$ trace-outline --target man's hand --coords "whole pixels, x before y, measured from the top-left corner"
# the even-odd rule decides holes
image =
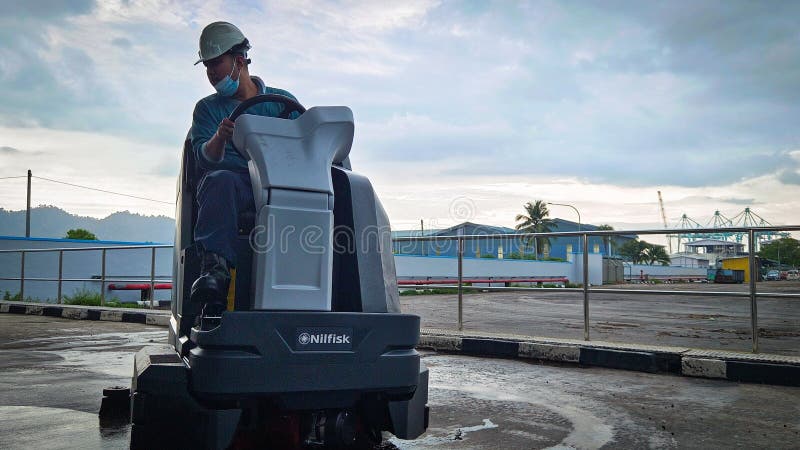
[[[219,161],[223,158],[226,141],[232,138],[234,129],[234,122],[227,118],[224,118],[221,122],[215,135],[206,143],[205,154],[207,158],[213,161]]]
[[[221,122],[216,133],[217,136],[224,140],[232,139],[234,128],[234,122],[227,118],[224,118]]]

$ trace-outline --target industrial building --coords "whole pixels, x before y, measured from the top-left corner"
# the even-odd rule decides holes
[[[432,237],[441,236],[475,235],[488,237],[466,240],[464,248],[464,256],[468,258],[496,258],[501,259],[532,258],[534,251],[532,244],[528,246],[521,238],[489,236],[501,234],[515,234],[520,232],[511,228],[465,222],[446,229],[430,230],[401,230],[392,232],[392,238],[428,236]],[[414,241],[394,242],[394,254],[428,256],[457,256],[457,248],[455,240],[429,240],[427,241]],[[581,237],[568,237],[550,238],[549,249],[539,250],[539,257],[545,259],[552,258],[569,261],[575,253],[582,253]],[[616,249],[636,236],[614,236],[606,240],[597,236],[589,236],[589,252],[606,256],[614,255]],[[553,220],[552,232],[595,231],[599,227],[591,224],[582,224],[557,218]]]
[[[676,258],[690,258],[703,259],[708,261],[707,266],[714,266],[718,260],[725,258],[729,258],[747,255],[744,249],[745,245],[737,242],[717,239],[702,239],[682,244],[686,250],[672,256],[673,264]]]

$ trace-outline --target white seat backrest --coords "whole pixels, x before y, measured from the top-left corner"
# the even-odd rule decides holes
[[[248,159],[256,209],[256,226],[250,239],[254,249],[254,277],[253,308],[272,310],[304,310],[327,311],[331,310],[333,209],[333,190],[330,171],[332,163],[344,161],[349,154],[353,139],[354,128],[352,112],[348,107],[313,107],[295,120],[290,120],[243,114],[236,119],[233,143]]]

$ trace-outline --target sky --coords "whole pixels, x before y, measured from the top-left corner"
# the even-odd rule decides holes
[[[574,205],[584,223],[609,224],[618,229],[663,228],[657,193],[660,189],[670,229],[685,214],[705,226],[716,210],[731,219],[747,207],[774,225],[800,223],[800,32],[800,2],[681,1],[669,2],[611,1],[397,1],[301,1],[35,0],[0,4],[0,178],[25,175],[28,168],[37,176],[155,199],[162,203],[111,195],[33,179],[32,203],[56,205],[76,214],[102,217],[119,210],[172,216],[179,156],[196,101],[214,92],[196,61],[200,30],[211,21],[224,20],[237,24],[252,43],[250,71],[270,85],[291,91],[304,105],[347,105],[353,110],[356,123],[351,159],[355,170],[371,178],[395,229],[445,227],[465,221],[512,227],[525,202],[537,200]],[[0,180],[0,208],[25,209],[25,178]],[[550,206],[551,216],[577,221],[577,213],[570,207]]]

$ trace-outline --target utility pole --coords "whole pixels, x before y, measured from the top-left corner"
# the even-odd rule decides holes
[[[665,212],[661,192],[659,189],[658,194],[659,204],[661,212],[664,228],[667,229],[668,227],[666,215]],[[671,240],[672,236],[667,234],[670,256],[672,253],[672,245]],[[680,251],[680,248],[677,249]]]
[[[26,232],[25,236],[30,238],[30,227],[31,205],[31,183],[32,173],[30,169],[27,172],[27,198],[26,221]]]
[[[422,255],[426,257],[426,246],[429,244],[425,241],[421,239],[422,249]],[[424,223],[423,219],[420,219],[421,232],[420,236],[424,238]]]

